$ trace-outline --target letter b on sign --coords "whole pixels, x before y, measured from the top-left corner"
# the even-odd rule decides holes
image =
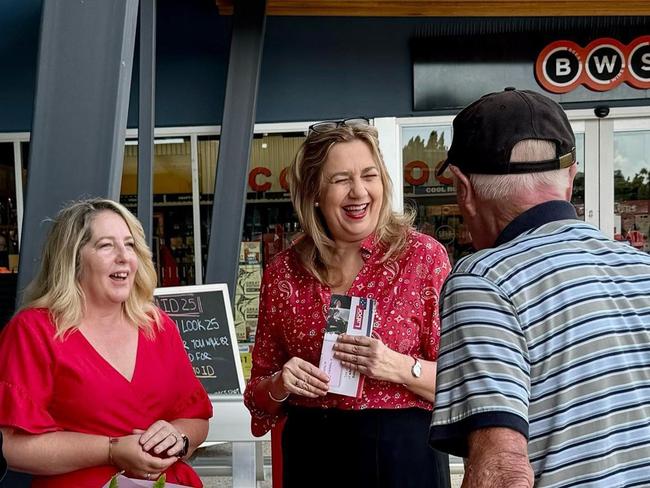
[[[556,41],[545,48],[539,56],[536,65],[536,75],[541,84],[548,90],[555,93],[564,93],[570,91],[580,84],[583,67],[582,50],[578,45],[570,41]]]

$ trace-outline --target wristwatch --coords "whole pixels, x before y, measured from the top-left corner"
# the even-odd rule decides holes
[[[189,450],[189,439],[187,435],[181,433],[181,437],[183,442],[183,447],[181,451],[177,454],[177,457],[182,458],[186,456]]]
[[[418,358],[414,356],[414,363],[411,368],[411,372],[412,376],[416,378],[420,378],[422,373],[422,367],[420,362]]]

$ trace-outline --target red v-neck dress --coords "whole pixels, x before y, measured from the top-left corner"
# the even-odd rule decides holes
[[[204,389],[194,374],[176,326],[163,312],[163,330],[157,332],[153,341],[139,332],[136,362],[133,376],[130,382],[99,354],[79,331],[68,334],[64,340],[54,339],[55,329],[45,309],[27,309],[16,314],[0,335],[0,426],[14,428],[26,433],[37,434],[59,431],[69,431],[108,436],[122,436],[130,434],[134,428],[145,429],[158,419],[170,421],[180,418],[198,418],[209,419],[212,415],[212,405]],[[35,476],[32,487],[63,488],[98,488],[104,485],[116,471],[115,466],[105,465],[55,476]],[[166,471],[167,481],[202,488],[202,482],[190,466],[179,460]]]

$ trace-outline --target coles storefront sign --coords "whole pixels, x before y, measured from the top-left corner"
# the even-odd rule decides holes
[[[289,185],[287,179],[287,175],[288,167],[278,168],[271,168],[263,166],[258,166],[250,169],[248,176],[248,184],[250,191],[257,192],[281,191],[285,192],[289,192]]]
[[[543,49],[536,60],[535,73],[539,84],[550,92],[560,94],[569,92],[581,85],[596,91],[604,91],[612,89],[624,82],[636,88],[643,89],[650,89],[650,34],[636,38],[626,46],[616,39],[608,38],[595,39],[584,48],[571,41],[563,40],[553,42]]]

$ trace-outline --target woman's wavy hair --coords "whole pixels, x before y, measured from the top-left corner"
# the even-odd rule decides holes
[[[61,210],[53,220],[44,244],[41,264],[37,275],[26,288],[22,302],[22,308],[44,308],[48,310],[57,331],[55,336],[61,338],[69,331],[78,328],[83,317],[85,305],[85,296],[79,281],[81,269],[80,253],[82,248],[92,237],[92,222],[99,213],[109,211],[119,215],[125,222],[134,240],[134,248],[138,263],[132,290],[128,298],[123,304],[124,313],[129,322],[135,324],[151,338],[154,334],[154,328],[161,328],[161,316],[153,301],[153,292],[157,283],[157,275],[153,265],[151,251],[147,245],[142,225],[132,213],[120,204],[110,200],[97,198],[73,202]]]
[[[295,248],[303,265],[311,273],[322,283],[328,285],[336,285],[336,278],[330,270],[335,245],[320,209],[314,205],[319,199],[324,181],[323,168],[331,149],[335,144],[357,140],[363,141],[370,149],[378,169],[383,186],[383,197],[375,235],[386,251],[382,262],[398,256],[405,248],[415,214],[410,210],[403,214],[393,212],[391,202],[392,184],[379,148],[378,134],[376,128],[370,125],[358,125],[350,126],[342,125],[326,131],[309,131],[306,139],[299,149],[289,169],[288,177],[292,202],[305,236],[297,242]]]

